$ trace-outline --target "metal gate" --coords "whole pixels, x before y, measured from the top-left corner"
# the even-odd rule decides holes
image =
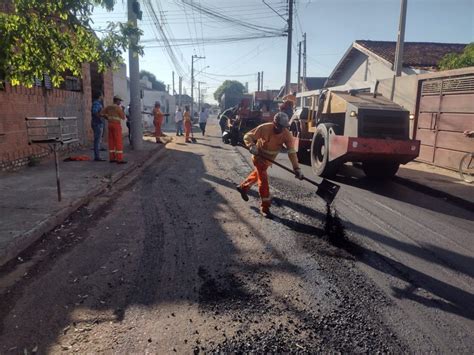
[[[474,151],[474,140],[464,136],[463,131],[468,130],[474,130],[474,78],[473,74],[454,78],[450,78],[426,80],[422,82],[420,96],[416,138],[421,141],[420,154],[418,160],[434,165],[451,169],[458,169],[460,161],[464,153]]]

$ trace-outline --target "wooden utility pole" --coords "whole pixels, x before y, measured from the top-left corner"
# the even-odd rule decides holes
[[[260,72],[258,72],[258,86],[257,91],[261,91],[260,80]]]
[[[260,76],[261,90],[264,91],[263,82],[263,80],[264,72],[262,71]]]
[[[140,84],[139,71],[139,57],[137,52],[131,49],[132,46],[136,47],[139,40],[138,36],[131,36],[130,40],[131,44],[129,48],[129,67],[130,89],[130,107],[131,129],[131,133],[133,149],[137,150],[141,150],[143,146],[143,128],[141,116]],[[135,13],[133,5],[134,1],[132,0],[127,0],[128,14],[128,21],[133,27],[137,27],[137,13]]]
[[[288,32],[287,55],[286,73],[285,88],[285,94],[286,94],[290,93],[291,79],[291,62],[292,42],[293,20],[293,1],[295,0],[288,0],[289,5],[288,20]]]

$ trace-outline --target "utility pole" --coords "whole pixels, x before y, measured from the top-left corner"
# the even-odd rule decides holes
[[[306,83],[306,33],[304,33],[303,36],[303,83]],[[303,90],[305,89],[303,86]]]
[[[261,91],[260,86],[260,72],[258,72],[258,87],[257,91]]]
[[[264,73],[262,70],[260,78],[261,86],[261,90],[264,91],[263,82],[263,77]]]
[[[193,113],[194,97],[194,93],[193,95],[194,89],[194,60],[203,59],[205,59],[205,57],[203,57],[196,55],[192,55],[191,75],[191,120],[192,120],[194,116],[193,117],[194,111]]]
[[[407,0],[401,0],[401,7],[399,24],[399,28],[396,49],[394,66],[395,76],[400,76],[402,71],[403,63],[404,42],[405,28],[406,18],[407,4]]]
[[[178,102],[178,106],[181,107],[181,103],[182,87],[182,78],[183,77],[179,76],[179,89]]]
[[[172,75],[172,95],[174,96],[176,92],[175,89],[175,73],[173,70]]]
[[[298,42],[298,68],[297,81],[298,79],[297,86],[298,90],[296,91],[301,92],[301,69],[302,45],[302,41]]]
[[[198,81],[198,111],[200,114],[201,110],[201,81]]]
[[[287,55],[286,75],[285,86],[285,94],[286,94],[290,93],[291,79],[291,63],[292,41],[293,19],[293,1],[295,0],[288,0],[289,5],[288,22],[288,32]]]
[[[131,42],[129,49],[129,66],[130,88],[130,105],[131,127],[131,132],[133,149],[140,150],[143,148],[143,129],[141,115],[141,113],[139,67],[139,60],[138,53],[132,49],[133,46],[137,46],[139,40],[138,36],[131,36],[130,40]],[[134,0],[127,0],[128,14],[128,21],[133,27],[137,28],[137,14],[135,11],[136,7]]]

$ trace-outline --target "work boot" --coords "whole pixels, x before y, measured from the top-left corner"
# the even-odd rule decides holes
[[[260,212],[262,216],[266,218],[270,218],[271,220],[272,216],[272,215],[270,211],[270,208],[266,206],[263,206],[260,208]]]
[[[241,197],[244,201],[248,201],[249,199],[248,195],[247,194],[246,190],[239,185],[236,188],[239,193],[240,193]]]

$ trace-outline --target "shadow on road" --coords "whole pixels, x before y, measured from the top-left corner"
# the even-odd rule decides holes
[[[438,203],[439,196],[431,196],[427,194],[420,195],[421,192],[397,183],[396,180],[380,180],[367,178],[361,170],[352,166],[344,165],[333,181],[352,186],[361,189],[366,190],[385,197],[406,203],[439,213],[469,220],[472,220],[472,213],[456,205],[454,209],[452,204]]]
[[[218,305],[222,303],[229,309],[246,309],[250,292],[239,278],[244,275],[247,280],[256,277],[256,270],[299,274],[298,267],[289,262],[261,233],[246,222],[239,211],[228,204],[228,199],[216,192],[215,183],[231,188],[237,194],[234,183],[208,174],[200,154],[178,151],[172,151],[172,158],[151,166],[142,173],[140,180],[125,189],[92,218],[86,213],[83,217],[72,220],[68,235],[75,235],[78,239],[77,244],[36,264],[34,277],[16,284],[5,298],[2,294],[1,316],[0,353],[12,348],[32,350],[36,345],[38,352],[45,353],[52,347],[57,346],[71,324],[80,328],[93,328],[105,323],[121,323],[131,308],[137,305],[151,309],[159,305],[189,303]],[[244,262],[240,251],[235,248],[228,230],[221,228],[229,216],[234,216],[250,230],[252,238],[256,238],[273,258],[273,262],[254,265]],[[59,235],[54,233],[45,238],[55,238]],[[257,198],[258,194],[253,190],[251,196]],[[240,292],[232,292],[237,284]],[[222,208],[227,205],[230,213]]]

